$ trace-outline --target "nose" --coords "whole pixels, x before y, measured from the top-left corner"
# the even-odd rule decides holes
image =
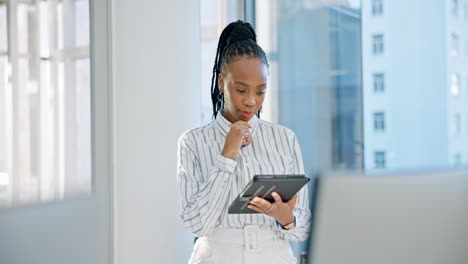
[[[244,100],[244,105],[250,107],[252,107],[256,105],[256,101],[254,97],[252,96],[247,96]]]

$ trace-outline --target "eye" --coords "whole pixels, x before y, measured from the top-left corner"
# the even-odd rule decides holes
[[[241,89],[237,89],[238,92],[241,93],[245,93],[246,91]]]
[[[265,94],[265,91],[257,91],[257,95],[261,95]]]

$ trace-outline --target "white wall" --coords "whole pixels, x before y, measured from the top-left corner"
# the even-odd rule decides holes
[[[92,35],[93,43],[91,51],[93,55],[92,60],[94,73],[92,83],[93,91],[93,190],[94,194],[90,197],[82,198],[31,206],[8,209],[0,209],[0,264],[7,264],[85,264],[105,264],[110,263],[111,254],[110,231],[111,224],[110,201],[110,179],[108,113],[108,55],[108,49],[106,32],[108,31],[107,18],[107,1],[91,1],[93,19],[92,28]]]
[[[161,1],[147,0],[114,0],[113,5],[113,46],[114,88],[113,93],[114,155],[115,264],[174,263],[186,263],[192,250],[193,236],[185,230],[180,219],[179,198],[176,180],[176,157],[177,139],[182,132],[200,124],[200,36],[199,1],[187,0]]]

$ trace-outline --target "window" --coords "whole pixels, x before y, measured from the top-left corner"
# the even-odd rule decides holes
[[[373,53],[374,55],[378,55],[383,54],[384,50],[383,35],[381,34],[374,34],[372,37],[373,49]]]
[[[450,52],[451,56],[457,56],[459,53],[459,38],[457,34],[453,33],[452,32],[451,39],[451,50]]]
[[[375,16],[379,16],[383,14],[383,0],[372,0],[372,15]]]
[[[452,0],[451,3],[451,12],[453,16],[458,16],[459,3],[458,0]]]
[[[455,72],[452,65],[439,62],[449,59],[451,48],[451,31],[442,30],[433,34],[421,34],[419,27],[405,27],[405,41],[400,40],[401,35],[385,33],[396,29],[394,25],[402,25],[401,16],[409,20],[404,22],[416,25],[423,21],[430,28],[446,27],[444,21],[432,19],[435,9],[430,5],[418,5],[418,16],[406,16],[404,11],[405,3],[391,3],[396,7],[388,13],[388,1],[382,1],[386,22],[375,27],[372,1],[305,1],[301,5],[295,0],[255,0],[255,19],[258,41],[265,50],[270,64],[270,72],[267,97],[272,103],[263,108],[262,119],[272,115],[271,121],[280,123],[294,130],[301,144],[306,172],[339,169],[358,169],[371,170],[378,166],[388,170],[423,169],[452,166],[454,152],[447,152],[455,141],[437,131],[441,124],[446,127],[440,128],[451,135],[453,108],[463,107],[463,101],[424,93],[430,91],[445,91],[451,94],[451,73]],[[431,43],[435,39],[446,39],[447,48],[438,50],[434,56],[428,56],[435,49],[430,45],[408,45],[408,43]],[[458,56],[464,51],[467,38],[465,30],[457,31],[459,45]],[[439,10],[441,17],[446,13],[451,16],[451,0],[445,10]],[[456,69],[467,69],[466,61],[457,61]],[[374,96],[379,89],[393,96]],[[390,49],[396,55],[388,59],[382,55],[389,54]],[[391,151],[384,146],[385,142],[392,142]],[[360,3],[368,4],[363,13]],[[430,114],[435,110],[444,112],[437,115]],[[468,160],[463,156],[464,166]],[[468,128],[465,121],[462,129]],[[316,25],[312,27],[303,26],[309,24]]]
[[[383,112],[376,112],[372,115],[374,115],[374,131],[378,132],[382,132],[385,131],[385,113]]]
[[[241,18],[238,13],[239,9],[235,8],[237,4],[234,0],[225,0],[221,1],[217,0],[201,0],[200,5],[201,42],[201,58],[202,62],[201,69],[201,85],[202,89],[201,94],[201,122],[204,124],[208,123],[212,121],[213,114],[210,90],[213,67],[216,53],[218,39],[224,27],[229,23]]]
[[[335,3],[320,1],[309,2],[302,7],[294,0],[256,0],[255,21],[258,42],[264,49],[269,60],[270,70],[268,89],[261,118],[287,126],[295,131],[302,146],[315,146],[302,148],[306,171],[312,171],[317,156],[324,157],[324,162],[334,168],[363,168],[364,157],[362,111],[362,102],[361,41],[360,1],[342,1]],[[329,138],[321,140],[317,133],[315,133],[325,127]],[[326,156],[320,155],[324,150],[330,154]],[[317,24],[313,27],[303,27],[309,24]],[[313,143],[320,140],[320,146]],[[329,47],[329,52],[325,52],[325,47]],[[325,79],[325,83],[316,82]],[[330,64],[330,68],[322,67]],[[321,21],[318,25],[315,21]]]
[[[384,73],[374,73],[373,76],[373,83],[374,91],[375,93],[379,93],[384,92],[385,88],[384,77]]]
[[[468,4],[465,4],[464,7],[464,18],[467,22],[468,20]]]
[[[447,153],[454,141],[442,138],[440,133],[428,128],[446,124],[444,130],[452,135],[453,109],[463,109],[462,132],[467,127],[463,103],[465,88],[466,74],[460,70],[468,68],[467,60],[458,60],[452,63],[450,59],[452,50],[458,55],[468,56],[468,36],[465,30],[449,30],[444,22],[431,19],[434,9],[432,5],[418,5],[418,16],[404,16],[403,5],[384,0],[354,1],[315,1],[299,6],[295,0],[256,0],[255,17],[257,38],[266,51],[270,63],[269,90],[266,98],[273,98],[273,104],[264,107],[262,117],[268,116],[267,112],[274,112],[272,121],[281,123],[297,131],[300,142],[304,145],[305,164],[316,164],[314,158],[327,150],[332,160],[326,162],[333,168],[374,168],[374,150],[382,146],[372,145],[381,141],[383,136],[390,142],[402,142],[392,147],[392,152],[387,153],[392,166],[387,162],[386,169],[415,169],[436,166],[450,166],[454,153]],[[405,28],[406,40],[401,42],[400,35],[388,34],[397,25],[402,25],[401,16],[407,17],[410,24],[415,25],[424,20],[428,27],[443,27],[447,29],[433,34],[420,34],[418,27]],[[468,2],[448,0],[445,9],[438,11],[442,17],[445,13],[451,17],[453,6],[461,17]],[[433,56],[426,56],[435,50],[431,45],[408,45],[408,43],[430,43],[435,39],[446,39],[447,49],[438,50]],[[313,145],[319,139],[311,137],[319,132],[329,135],[331,144]],[[374,13],[378,15],[381,9],[386,21],[376,27]],[[423,92],[438,90],[447,92],[449,99]],[[407,150],[410,142],[418,142],[417,147]],[[404,132],[411,129],[426,132],[422,134]],[[434,109],[440,109],[440,115],[430,115]],[[396,6],[388,13],[388,2]],[[440,142],[435,152],[432,142]],[[313,24],[317,27],[304,27],[304,24]],[[326,70],[319,65],[331,65]],[[390,51],[396,56],[387,58]],[[448,59],[450,64],[439,63]],[[400,140],[401,134],[409,137]],[[457,137],[465,139],[465,133]],[[363,11],[362,7],[367,3],[367,8]],[[362,83],[360,76],[366,76]]]
[[[465,56],[468,57],[468,40],[466,40],[465,43]]]
[[[467,91],[468,89],[468,77],[466,78],[465,91]]]
[[[60,199],[78,194],[89,194],[91,190],[91,82],[89,42],[89,0],[75,0],[67,4],[62,1],[1,1],[0,3],[0,207]],[[10,15],[15,19],[14,23],[7,19]],[[6,35],[6,31],[18,33]],[[12,7],[7,9],[5,2]],[[10,9],[17,13],[9,14]]]
[[[460,153],[456,153],[454,156],[454,165],[457,166],[461,165],[462,163],[462,158]]]
[[[461,114],[459,113],[455,113],[453,119],[453,129],[455,134],[458,135],[461,133],[461,126],[462,128],[461,121]]]
[[[378,151],[374,152],[374,167],[377,169],[382,169],[386,168],[386,152],[384,151]]]
[[[454,96],[458,96],[460,92],[460,84],[459,86],[460,81],[459,78],[460,80],[459,74],[453,73],[455,74],[451,74],[450,83],[450,93]]]

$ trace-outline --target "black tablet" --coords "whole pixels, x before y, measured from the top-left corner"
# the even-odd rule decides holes
[[[272,192],[277,192],[282,198],[283,202],[289,201],[310,179],[304,175],[255,175],[251,181],[246,186],[243,190],[231,204],[228,210],[228,214],[244,214],[259,213],[248,208],[247,205],[252,197],[261,197],[273,203],[274,199],[271,195]]]

